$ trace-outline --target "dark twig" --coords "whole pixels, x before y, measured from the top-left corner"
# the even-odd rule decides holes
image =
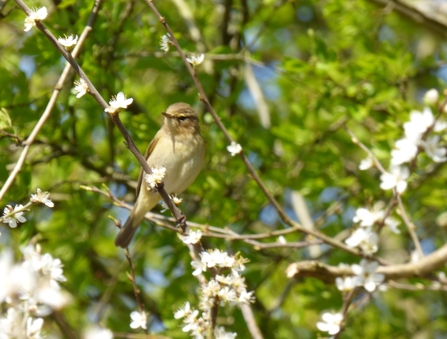
[[[343,243],[324,234],[316,230],[303,228],[304,227],[290,218],[266,187],[253,167],[242,150],[239,155],[252,177],[263,192],[264,194],[277,211],[282,221],[302,233],[311,235],[334,247],[338,248],[355,255],[359,256],[363,256],[361,252],[356,249],[350,248]],[[186,57],[183,51],[175,37],[173,32],[163,16],[159,12],[151,0],[145,0],[147,4],[156,15],[167,31],[170,35],[172,44],[174,45],[183,61],[185,66],[190,74],[199,92],[200,99],[204,104],[218,126],[227,139],[231,143],[234,141],[210,103],[201,83],[198,78],[196,72],[186,59]]]
[[[49,117],[71,69],[71,65],[67,63],[55,87],[51,97],[42,115],[31,133],[24,143],[25,146],[13,170],[0,191],[0,199],[1,201],[9,189],[17,176],[20,172],[25,161],[30,148],[41,129]],[[77,56],[85,41],[92,29],[98,13],[102,0],[96,0],[86,26],[83,31],[72,53],[73,59]],[[15,2],[28,14],[30,11],[28,7],[20,0]]]
[[[89,89],[89,93],[98,103],[104,110],[110,106],[106,102],[102,97],[98,91],[84,72],[74,59],[71,54],[66,51],[59,43],[52,33],[48,30],[42,22],[37,21],[36,26],[50,41],[69,63],[75,71],[87,84]],[[106,113],[120,131],[124,138],[127,146],[137,159],[146,173],[151,174],[152,172],[145,158],[139,151],[134,142],[121,121],[117,113]],[[187,232],[186,218],[180,210],[172,201],[163,187],[163,184],[157,185],[157,190],[177,221],[183,232]],[[32,12],[25,3],[21,0],[15,0],[16,4],[28,15]]]
[[[129,264],[130,270],[131,271],[130,276],[128,273],[128,277],[131,282],[133,287],[134,293],[140,314],[144,313],[144,306],[140,297],[140,291],[136,283],[135,276],[135,268],[132,261],[128,248],[127,247],[124,251],[127,260]],[[148,334],[148,332],[147,327],[144,329],[146,334]]]
[[[334,335],[333,339],[338,339],[341,334],[346,326],[345,321],[346,323],[346,318],[349,308],[350,305],[353,299],[355,294],[356,288],[354,288],[346,294],[344,295],[343,300],[343,304],[341,314],[342,312],[343,317],[342,326],[341,325],[340,330],[338,333]]]

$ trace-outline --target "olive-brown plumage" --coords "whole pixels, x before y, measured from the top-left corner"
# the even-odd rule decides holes
[[[165,190],[169,194],[181,194],[187,187],[191,185],[199,173],[203,164],[205,153],[205,143],[200,133],[200,127],[197,113],[186,103],[177,103],[168,107],[167,111],[162,113],[165,117],[163,125],[149,145],[145,156],[150,167],[166,167],[166,174],[163,181]],[[145,214],[153,208],[161,198],[158,193],[147,189],[143,177],[144,172],[141,168],[136,191],[137,200],[125,224],[121,229],[115,240],[115,245],[124,248],[128,246],[132,239],[139,225],[144,218]]]

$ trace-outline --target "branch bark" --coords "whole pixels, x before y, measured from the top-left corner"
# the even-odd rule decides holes
[[[435,271],[444,267],[447,261],[447,244],[434,252],[422,258],[418,261],[404,264],[400,264],[385,266],[378,266],[377,273],[384,274],[386,280],[392,280],[406,278],[413,278],[418,277],[423,278],[428,276]],[[331,266],[317,261],[304,261],[290,264],[286,270],[287,277],[292,278],[298,278],[311,277],[319,279],[326,283],[334,284],[336,277],[350,276],[354,275],[350,267]]]
[[[56,84],[51,97],[42,115],[29,136],[24,143],[25,145],[14,168],[0,191],[0,201],[2,200],[20,172],[26,159],[31,146],[34,142],[41,129],[50,116],[59,95],[68,76],[71,69],[71,65],[67,63],[59,79]],[[102,0],[96,0],[87,23],[72,53],[72,57],[76,58],[84,43],[89,33],[91,32],[101,5]],[[28,11],[23,10],[29,14],[29,8]]]

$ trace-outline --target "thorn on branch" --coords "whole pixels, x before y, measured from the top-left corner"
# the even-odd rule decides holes
[[[181,215],[177,218],[176,223],[177,221],[176,227],[180,227],[185,234],[186,230],[186,223],[187,219],[185,215],[182,212]]]
[[[109,215],[108,216],[108,217],[115,225],[118,229],[121,229],[121,221],[117,219],[116,220],[113,216]]]

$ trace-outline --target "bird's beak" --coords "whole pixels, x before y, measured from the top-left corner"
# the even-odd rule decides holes
[[[167,112],[162,112],[162,116],[163,115],[167,118],[173,118],[173,115]]]

